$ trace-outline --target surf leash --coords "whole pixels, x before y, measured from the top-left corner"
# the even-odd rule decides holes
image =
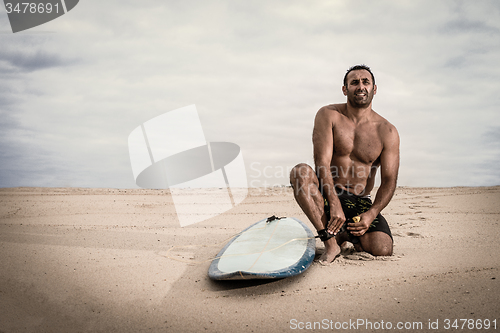
[[[269,223],[273,221],[282,219],[283,218],[287,218],[285,217],[277,217],[274,215],[272,216],[267,218],[266,223]]]
[[[241,253],[229,255],[215,256],[205,260],[199,261],[182,259],[171,256],[170,253],[175,250],[186,248],[214,247],[223,244],[232,239],[245,233],[260,230],[264,228],[258,228],[251,230],[241,231],[235,234],[220,242],[213,244],[203,244],[174,246],[170,248],[164,254],[156,253],[158,254],[172,260],[186,263],[191,264],[200,264],[224,257],[243,256],[257,254],[263,253],[261,251],[253,253]],[[295,238],[288,241],[276,247],[270,249],[266,249],[264,252],[270,252],[282,247],[290,243],[295,241],[313,239],[318,238],[323,241],[327,240],[335,236],[329,233],[326,228],[322,230],[318,231],[318,235],[314,237],[307,237]],[[287,217],[277,217],[274,215],[267,218],[266,223],[270,223],[274,221],[278,221]],[[356,216],[351,219],[347,219],[346,223],[359,222],[360,218]]]
[[[318,235],[314,237],[319,239],[324,242],[335,236],[334,234],[328,232],[326,228],[321,230],[319,230],[318,233]],[[360,221],[360,217],[358,216],[356,216],[351,219],[347,219],[343,226],[342,225],[341,231],[346,231],[346,229],[345,225],[348,223],[356,223]]]
[[[318,231],[318,235],[314,237],[319,239],[324,242],[331,238],[335,236],[334,234],[328,232],[327,229],[323,229]]]

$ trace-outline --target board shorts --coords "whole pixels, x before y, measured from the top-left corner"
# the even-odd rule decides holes
[[[353,221],[347,221],[369,210],[372,206],[372,202],[369,196],[358,196],[348,192],[346,190],[336,187],[337,196],[341,204],[346,220],[346,221],[342,227],[341,231],[346,231],[350,240],[353,244],[359,243],[359,236],[353,236],[347,229],[347,223],[351,222]],[[393,239],[389,226],[385,218],[379,213],[373,221],[366,232],[367,233],[378,231],[386,233]],[[324,210],[328,222],[330,219],[330,208],[325,197],[324,198]]]

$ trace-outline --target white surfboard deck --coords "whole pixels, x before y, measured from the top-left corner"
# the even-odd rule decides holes
[[[208,275],[212,280],[260,279],[272,279],[288,277],[302,273],[311,265],[315,254],[315,239],[310,229],[302,222],[295,218],[287,217],[268,222],[266,218],[250,226],[235,237],[221,250],[210,266]]]

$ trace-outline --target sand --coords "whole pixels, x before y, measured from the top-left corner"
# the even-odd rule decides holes
[[[376,258],[365,253],[353,253],[348,250],[329,267],[315,263],[303,275],[276,281],[211,282],[206,275],[211,260],[223,246],[224,242],[250,224],[272,215],[293,216],[307,222],[307,219],[295,202],[290,188],[251,189],[249,196],[239,205],[223,214],[199,223],[180,228],[169,191],[143,190],[83,189],[83,188],[0,188],[0,332],[285,332],[285,331],[317,331],[370,332],[370,331],[473,331],[482,323],[482,331],[495,331],[500,325],[500,187],[480,187],[480,188],[398,188],[389,206],[382,212],[392,228],[395,244],[393,257]],[[323,250],[321,242],[317,242],[317,254]],[[489,319],[490,330],[483,330]]]

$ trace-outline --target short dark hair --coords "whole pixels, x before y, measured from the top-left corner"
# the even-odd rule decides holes
[[[347,77],[350,72],[356,70],[366,70],[370,73],[372,77],[373,85],[375,85],[375,79],[370,67],[367,66],[363,64],[359,65],[356,65],[349,68],[346,73],[343,80],[344,86],[348,87],[347,86]]]

